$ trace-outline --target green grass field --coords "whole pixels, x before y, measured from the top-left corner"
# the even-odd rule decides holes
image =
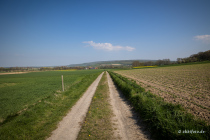
[[[22,74],[4,75],[0,75],[0,139],[44,139],[49,136],[51,131],[55,129],[57,124],[62,118],[81,96],[92,82],[93,82],[102,71],[100,70],[83,70],[79,71],[57,71],[37,72]],[[65,91],[61,92],[62,88],[61,83],[61,74],[64,78]]]

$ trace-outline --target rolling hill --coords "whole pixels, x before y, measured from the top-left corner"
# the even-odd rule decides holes
[[[116,64],[120,64],[124,66],[128,66],[133,64],[131,63],[134,61],[145,62],[149,61],[156,62],[157,60],[113,60],[111,61],[101,61],[91,62],[79,64],[71,64],[67,66],[72,67],[84,66],[83,67],[89,66],[96,67],[102,65],[107,65]]]

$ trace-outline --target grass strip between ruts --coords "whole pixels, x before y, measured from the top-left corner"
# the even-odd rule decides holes
[[[112,126],[110,118],[111,118],[112,114],[109,102],[108,103],[109,97],[109,91],[107,77],[105,72],[104,75],[102,77],[101,81],[100,81],[93,98],[86,117],[82,125],[82,127],[79,134],[77,139],[80,140],[97,140],[102,139],[106,140],[114,138],[113,137]]]

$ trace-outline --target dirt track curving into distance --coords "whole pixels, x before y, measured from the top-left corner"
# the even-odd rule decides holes
[[[110,99],[111,99],[110,103],[112,107],[113,112],[115,116],[112,118],[114,125],[115,131],[114,134],[117,139],[128,140],[146,140],[151,139],[150,135],[146,130],[145,132],[145,127],[142,122],[137,113],[136,113],[125,99],[123,95],[118,91],[116,86],[114,84],[109,74],[107,72],[107,76],[110,94]]]
[[[53,131],[51,137],[50,137],[46,140],[76,140],[78,134],[81,128],[81,124],[84,120],[91,102],[93,96],[95,92],[99,82],[103,74],[103,73],[98,76],[98,77],[90,86],[87,90],[83,95],[72,108],[68,114],[63,119],[59,124],[57,129]]]
[[[112,110],[114,115],[111,119],[113,126],[114,135],[115,139],[126,140],[146,140],[151,139],[150,135],[146,130],[145,132],[145,127],[139,117],[137,113],[136,113],[125,99],[123,95],[118,91],[111,78],[109,74],[107,73],[108,84],[110,93],[110,102]],[[85,118],[89,107],[93,96],[95,92],[99,82],[104,72],[103,73],[98,76],[98,77],[91,85],[84,94],[77,102],[72,108],[69,112],[58,125],[58,128],[52,132],[52,135],[46,140],[76,140],[82,126],[83,125],[81,125]]]

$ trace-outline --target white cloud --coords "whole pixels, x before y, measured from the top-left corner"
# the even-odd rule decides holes
[[[96,43],[92,41],[87,41],[82,43],[86,43],[93,47],[93,48],[98,49],[110,51],[116,51],[120,50],[133,51],[135,48],[127,46],[126,47],[120,46],[114,46],[110,43]]]
[[[193,37],[197,40],[199,40],[205,43],[210,43],[210,35],[200,35]]]

